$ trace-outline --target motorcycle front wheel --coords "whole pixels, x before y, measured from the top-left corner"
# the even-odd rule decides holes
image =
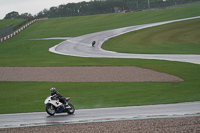
[[[69,108],[67,108],[67,113],[70,114],[74,114],[75,110],[74,106],[72,104],[68,103]]]
[[[56,110],[54,106],[50,104],[47,104],[46,107],[46,111],[49,115],[53,116],[55,114]]]

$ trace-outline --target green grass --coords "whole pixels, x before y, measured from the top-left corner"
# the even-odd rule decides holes
[[[154,69],[160,71],[171,73],[180,77],[184,79],[184,81],[179,83],[167,82],[139,82],[125,83],[121,82],[95,83],[81,83],[65,82],[61,83],[55,82],[56,83],[50,82],[0,82],[1,89],[0,90],[1,95],[0,100],[3,102],[0,102],[0,106],[5,108],[1,108],[0,113],[11,113],[44,111],[45,106],[43,105],[45,99],[49,94],[49,89],[52,87],[56,87],[59,92],[64,96],[68,97],[69,95],[72,99],[70,101],[75,107],[77,109],[88,108],[111,107],[142,105],[162,104],[171,103],[187,102],[196,101],[200,101],[200,92],[199,88],[200,84],[199,80],[200,80],[198,73],[200,73],[200,66],[194,64],[174,62],[161,61],[135,60],[128,60],[134,65]]]
[[[24,19],[2,19],[4,20],[0,20],[0,29],[12,24],[14,25],[12,26],[15,26],[24,21]]]
[[[126,59],[83,58],[60,55],[48,52],[49,48],[61,42],[61,40],[45,40],[41,41],[25,40],[24,39],[45,37],[66,36],[77,36],[89,33],[122,27],[147,23],[197,16],[199,16],[199,11],[200,7],[196,7],[192,8],[185,8],[161,10],[122,14],[112,14],[62,18],[58,18],[41,21],[39,21],[29,27],[15,37],[0,43],[0,66],[97,66],[137,66],[151,69],[175,75],[184,79],[184,81],[179,83],[167,82],[148,82],[126,83],[120,82],[98,83],[79,83],[67,82],[63,83],[57,82],[0,82],[0,94],[2,94],[0,98],[0,104],[1,108],[0,113],[32,112],[39,111],[45,111],[43,102],[49,94],[49,89],[52,87],[56,87],[63,96],[68,96],[72,97],[71,102],[75,107],[76,109],[85,108],[111,107],[122,106],[142,105],[171,103],[195,101],[200,101],[200,92],[199,88],[200,84],[200,79],[199,75],[200,71],[200,65],[186,63],[154,60]],[[157,27],[140,31],[144,32],[147,30],[158,31]],[[129,42],[130,37],[126,34],[128,39],[124,42]],[[177,41],[177,46],[181,41]],[[167,25],[168,26],[174,26],[171,24]],[[159,51],[160,47],[156,50]]]
[[[196,20],[192,20],[174,23],[159,26],[145,29],[128,33],[111,39],[109,41],[105,42],[102,48],[108,50],[119,52],[128,53],[159,54],[200,54],[200,19],[194,19]]]
[[[112,29],[123,27],[149,23],[165,21],[190,17],[198,16],[200,15],[199,11],[200,7],[188,7],[186,8],[168,9],[158,10],[146,11],[138,12],[126,13],[128,14],[120,13],[113,14],[95,15],[87,16],[73,17],[57,18],[53,18],[46,20],[36,22],[35,24],[31,26],[24,32],[23,37],[24,39],[28,39],[46,37],[71,37],[78,36],[90,33]]]
[[[200,1],[198,1],[194,2],[185,4],[177,5],[177,7],[184,6],[199,6],[200,5]]]

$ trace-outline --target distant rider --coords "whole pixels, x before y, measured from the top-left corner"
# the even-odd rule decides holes
[[[53,96],[59,99],[60,102],[64,104],[65,108],[67,106],[66,103],[65,98],[62,96],[60,94],[57,90],[56,92],[56,88],[51,88],[50,90],[51,96]]]
[[[96,41],[93,41],[92,44],[93,48],[95,45]]]

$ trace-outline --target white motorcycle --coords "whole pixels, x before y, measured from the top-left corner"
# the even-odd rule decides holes
[[[66,105],[63,105],[63,103],[59,102],[59,99],[53,96],[48,96],[45,101],[44,103],[46,106],[46,112],[50,115],[52,116],[56,113],[63,113],[67,112],[69,114],[73,114],[75,111],[75,109],[73,105],[67,102],[71,99],[69,98],[71,97],[65,98],[66,102]]]

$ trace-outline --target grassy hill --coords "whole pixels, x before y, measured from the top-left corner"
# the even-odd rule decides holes
[[[24,21],[24,19],[2,19],[4,20],[0,20],[0,29],[12,24],[14,25],[12,26],[15,26]]]
[[[135,66],[147,68],[175,75],[184,79],[184,81],[179,83],[165,82],[141,82],[125,83],[121,82],[99,83],[75,83],[65,82],[61,83],[49,82],[0,82],[0,91],[1,95],[0,100],[5,102],[0,102],[1,107],[7,107],[1,109],[0,113],[28,112],[45,111],[43,101],[49,93],[49,89],[55,86],[62,95],[72,97],[71,101],[74,105],[76,109],[85,108],[110,107],[119,106],[147,105],[152,104],[159,104],[194,101],[200,101],[200,79],[199,75],[200,71],[200,65],[178,62],[154,60],[126,59],[83,58],[60,55],[55,54],[48,51],[49,48],[61,42],[61,40],[41,40],[43,41],[26,40],[24,39],[47,37],[57,37],[61,36],[72,37],[99,31],[134,25],[184,18],[196,16],[200,16],[200,7],[190,7],[186,8],[170,9],[147,11],[137,12],[122,14],[111,14],[87,16],[63,18],[57,18],[40,21],[37,22],[16,36],[10,39],[0,43],[0,66],[97,66]],[[145,38],[142,34],[152,33],[152,36],[158,34],[160,28],[165,30],[178,24],[184,25],[193,23],[198,20],[187,21],[160,26],[158,30],[156,27],[136,32],[132,32],[121,36],[118,38],[124,37],[127,42],[132,41],[131,35],[138,34],[141,38]],[[162,48],[154,46],[157,52]],[[176,39],[176,44],[180,44],[182,42]],[[174,53],[179,51],[178,47],[173,51]],[[129,47],[125,47],[124,51],[128,51]],[[145,42],[147,40],[141,39],[141,42]],[[193,25],[189,28],[189,29],[193,29]],[[136,50],[139,54],[141,52]],[[195,45],[191,45],[192,48]],[[177,36],[178,34],[173,33]]]
[[[191,17],[200,15],[199,11],[200,7],[188,7],[186,8],[169,9],[146,11],[129,13],[123,14],[125,13],[111,14],[100,15],[84,16],[76,17],[58,18],[54,18],[46,20],[39,21],[32,25],[16,36],[10,39],[0,43],[0,57],[1,59],[0,66],[55,66],[78,65],[106,65],[106,63],[100,64],[99,61],[89,58],[83,59],[87,62],[82,61],[81,62],[82,58],[71,57],[67,56],[58,55],[48,52],[48,48],[49,48],[61,42],[61,40],[54,40],[38,41],[24,40],[29,39],[47,37],[71,37],[78,36],[90,33],[112,29],[134,25],[164,21],[177,19]],[[110,63],[107,64],[110,65]]]
[[[200,15],[199,11],[200,7],[189,7],[185,8],[168,9],[156,10],[138,12],[126,13],[127,14],[121,13],[113,14],[95,15],[87,16],[73,17],[59,18],[55,18],[49,19],[45,21],[39,21],[29,28],[27,32],[28,33],[27,35],[25,31],[23,35],[25,39],[30,38],[52,37],[60,36],[63,37],[73,37],[95,32],[124,27],[143,24],[151,23],[184,18],[198,16]]]
[[[196,19],[194,20],[186,21],[159,26],[132,32],[113,38],[108,41],[103,45],[103,49],[119,52],[126,53],[150,54],[200,54],[200,23],[200,19]]]

